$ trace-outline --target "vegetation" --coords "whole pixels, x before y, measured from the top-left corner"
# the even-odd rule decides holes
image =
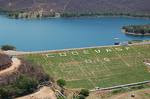
[[[115,94],[127,92],[133,91],[137,90],[150,88],[150,85],[148,84],[142,84],[138,85],[126,87],[115,89],[113,89],[111,93],[114,95]]]
[[[89,96],[89,90],[87,89],[81,89],[80,93],[76,96],[73,96],[73,99],[84,99]]]
[[[15,47],[11,45],[2,45],[1,48],[1,50],[7,51],[10,50],[16,50],[16,47]]]
[[[125,84],[138,82],[146,80],[150,80],[149,75],[150,77],[150,74],[146,66],[143,62],[144,59],[150,58],[150,52],[149,54],[150,45],[138,45],[134,46],[130,46],[110,47],[96,48],[86,49],[76,50],[64,51],[54,52],[43,54],[36,54],[23,56],[27,59],[35,63],[41,64],[45,72],[50,75],[56,80],[60,79],[64,79],[66,81],[66,85],[65,87],[73,89],[76,88],[81,88],[92,89],[96,87],[107,87]]]
[[[149,8],[150,1],[148,0],[108,0],[85,0],[72,0],[68,2],[67,0],[45,0],[28,0],[30,1],[22,0],[16,0],[12,2],[10,2],[6,0],[1,0],[0,3],[0,11],[9,12],[10,14],[8,15],[18,18],[19,16],[18,11],[19,13],[24,12],[32,12],[32,15],[36,14],[38,18],[39,15],[35,13],[41,10],[41,9],[44,11],[43,16],[54,16],[55,18],[55,13],[60,13],[62,17],[63,16],[67,17],[76,16],[93,16],[97,15],[99,16],[103,15],[110,16],[114,15],[125,16],[144,17],[150,17],[150,6]],[[23,18],[25,17],[30,18],[30,15],[26,15],[28,16],[24,16]],[[41,4],[44,5],[39,8],[40,3]],[[52,5],[55,4],[57,5]]]
[[[88,98],[86,99],[117,99],[118,95],[120,98],[121,99],[125,98],[123,97],[127,97],[129,98],[133,96],[137,97],[135,98],[144,99],[149,99],[150,88],[150,84],[148,82],[147,84],[143,84],[132,86],[125,87],[109,90],[111,91],[104,91],[101,93],[98,94],[100,95],[96,95],[97,92],[91,93],[90,94]]]
[[[22,63],[20,67],[19,67],[17,72],[15,72],[10,75],[2,75],[2,76],[0,75],[1,80],[0,85],[0,99],[14,99],[14,97],[22,96],[30,93],[36,90],[38,85],[43,83],[44,82],[49,81],[49,76],[46,75],[43,71],[41,67],[35,64],[33,64],[28,61],[21,59]]]
[[[60,80],[57,80],[57,84],[61,87],[64,87],[66,85],[66,81],[62,79],[58,79]]]
[[[57,99],[67,99],[62,96],[57,96]]]
[[[128,33],[126,34],[130,33],[128,34],[132,33],[136,34],[147,35],[145,34],[150,35],[150,24],[146,25],[131,25],[122,27],[122,29],[126,32],[124,33]]]
[[[74,98],[75,99],[85,99],[85,96],[84,95],[80,95]]]
[[[119,12],[121,13],[117,12],[111,12],[107,11],[109,12],[104,12],[94,13],[88,12],[90,13],[63,13],[62,12],[61,17],[78,17],[91,16],[125,16],[138,17],[143,18],[147,17],[150,18],[150,15],[148,14],[139,14],[131,13]]]
[[[127,88],[118,88],[120,89],[116,89],[112,90],[112,94],[116,94],[126,92],[130,90]]]
[[[64,86],[66,85],[66,81],[62,79],[58,79],[60,80],[57,80],[57,84],[61,87],[61,93],[64,94]]]
[[[80,95],[82,95],[86,97],[89,96],[89,90],[87,89],[83,89],[80,91]]]
[[[38,84],[38,81],[34,79],[36,78],[27,77],[26,75],[22,75],[18,78],[17,78],[16,82],[10,85],[6,86],[0,86],[0,98],[3,99],[8,99],[13,97],[11,96],[20,96],[31,93],[32,92],[35,90]]]

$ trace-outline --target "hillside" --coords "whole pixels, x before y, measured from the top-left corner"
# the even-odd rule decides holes
[[[150,79],[149,77],[150,75],[149,71],[149,67],[146,66],[143,61],[146,61],[143,59],[149,59],[150,57],[150,53],[148,53],[150,48],[150,45],[133,45],[135,46],[130,46],[110,47],[104,47],[98,48],[84,49],[74,50],[60,51],[52,52],[44,54],[34,54],[26,55],[24,56],[26,60],[29,60],[37,64],[41,65],[44,69],[45,72],[54,78],[54,80],[62,79],[66,80],[67,83],[66,88],[71,89],[78,89],[83,88],[92,89],[96,87],[100,87],[101,88],[120,85],[132,83],[139,82]]]
[[[150,0],[0,0],[0,9],[7,11],[32,11],[43,10],[45,15],[47,15],[52,12],[64,14],[68,13],[75,14],[84,14],[88,15],[92,13],[93,14],[115,13],[116,14],[121,13],[125,14],[144,15],[150,14],[150,8],[149,3],[150,5]]]

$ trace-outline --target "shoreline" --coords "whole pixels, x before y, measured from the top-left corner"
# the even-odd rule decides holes
[[[5,54],[15,56],[23,55],[32,54],[43,54],[55,52],[72,51],[70,50],[81,50],[95,48],[100,48],[115,47],[126,46],[141,45],[145,45],[150,44],[150,41],[145,41],[137,43],[136,43],[125,45],[113,45],[99,46],[84,47],[78,48],[70,48],[62,49],[50,50],[36,51],[13,51],[11,50],[7,51],[3,51]]]
[[[143,33],[138,33],[126,32],[125,29],[120,30],[125,34],[129,35],[138,36],[150,36],[150,33],[146,33],[142,34]]]
[[[49,18],[47,19],[55,18],[53,19],[57,18],[55,19],[60,18],[83,18],[85,17],[90,18],[97,17],[95,18],[108,17],[118,17],[133,18],[146,19],[150,19],[150,15],[144,14],[146,15],[142,14],[140,14],[136,15],[138,14],[126,13],[119,13],[121,14],[117,13],[119,14],[115,13],[114,14],[112,13],[106,13],[92,14],[93,15],[89,14],[84,14],[86,15],[78,14],[71,14],[70,16],[66,16],[64,15],[63,17],[63,14],[59,14],[61,15],[59,16],[52,15],[54,16],[48,15],[43,15],[40,17],[35,17],[37,16],[31,17],[19,17],[19,14],[23,14],[21,12],[17,12],[5,11],[0,11],[0,15],[4,15],[6,17],[14,19],[40,19]],[[17,15],[18,15],[18,17],[14,16]]]
[[[132,16],[128,16],[122,15],[124,16],[118,15],[111,15],[113,16],[109,15],[102,15],[96,16],[98,15],[88,16],[79,16],[65,17],[60,16],[62,17],[52,17],[48,16],[48,17],[34,18],[14,18],[7,15],[3,14],[4,16],[9,18],[12,19],[25,19],[29,20],[36,19],[54,19],[65,18],[69,18],[67,19],[72,18],[100,18],[107,17],[111,17],[118,18],[116,17],[130,18],[143,19],[145,19],[150,20],[150,16],[146,17],[140,17]]]

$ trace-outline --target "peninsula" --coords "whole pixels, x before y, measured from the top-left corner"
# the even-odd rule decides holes
[[[123,25],[122,30],[125,34],[134,35],[149,35],[150,37],[150,24],[146,24],[148,25],[134,25],[124,26]]]

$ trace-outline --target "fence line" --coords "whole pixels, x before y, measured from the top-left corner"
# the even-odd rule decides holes
[[[138,85],[149,83],[150,83],[150,80],[149,80],[147,81],[146,81],[134,83],[121,85],[111,87],[103,88],[99,88],[90,90],[91,92],[96,91],[108,90],[121,88],[126,87]]]

